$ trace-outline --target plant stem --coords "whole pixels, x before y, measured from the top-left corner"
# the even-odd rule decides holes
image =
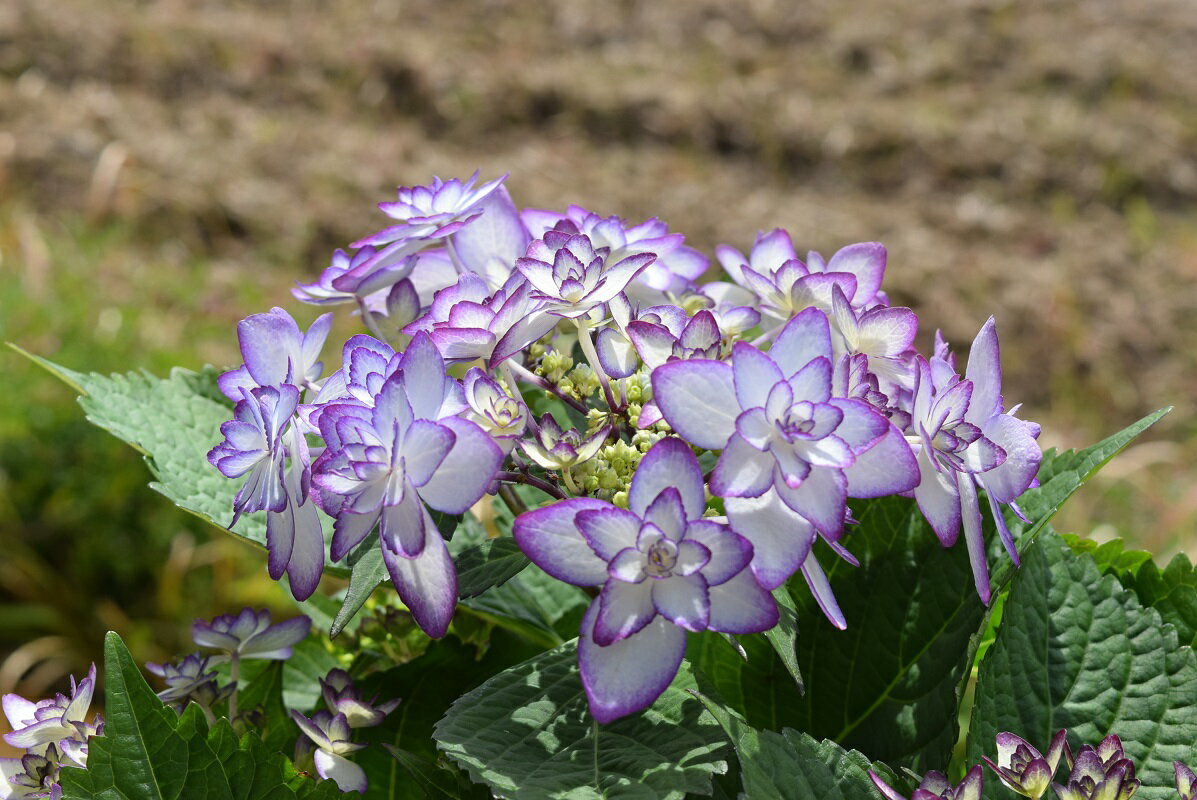
[[[234,652],[231,654],[230,667],[230,679],[232,687],[232,691],[229,698],[228,715],[230,724],[235,720],[237,713],[237,701],[238,689],[240,666],[238,653]]]
[[[514,490],[511,485],[500,485],[498,493],[500,497],[516,517],[528,510],[522,500]]]
[[[508,471],[498,473],[498,478],[511,483],[527,485],[536,488],[557,499],[569,499],[566,495],[555,485],[541,478],[521,472]]]
[[[579,344],[588,362],[598,378],[609,408],[613,412],[619,410],[610,386],[609,378],[603,369],[598,357],[588,328],[583,317],[575,320],[577,326],[579,338]]]

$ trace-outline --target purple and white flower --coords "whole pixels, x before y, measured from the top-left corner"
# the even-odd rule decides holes
[[[365,701],[347,671],[333,668],[326,677],[320,679],[322,697],[329,712],[335,715],[344,715],[349,728],[373,727],[381,724],[389,713],[399,706],[401,700],[398,698],[379,704],[376,698]]]
[[[982,766],[978,765],[971,768],[959,784],[953,787],[944,774],[933,770],[925,774],[909,800],[980,800],[982,787],[983,773]],[[904,796],[890,786],[878,775],[873,770],[869,770],[869,775],[875,786],[887,800],[908,800]]]
[[[315,388],[323,370],[320,354],[332,324],[332,313],[326,313],[317,318],[306,333],[301,332],[295,320],[283,309],[276,307],[269,312],[252,315],[238,322],[238,337],[244,365],[220,376],[218,384],[222,392],[234,403],[243,397],[242,389],[260,387],[276,387],[282,384],[291,384],[301,389]]]
[[[1197,796],[1197,774],[1187,765],[1178,761],[1173,762],[1177,790],[1180,800],[1194,800]]]
[[[197,618],[192,625],[193,640],[198,646],[211,648],[222,651],[224,655],[210,656],[211,663],[219,663],[229,656],[243,658],[273,660],[284,660],[291,657],[294,646],[307,637],[311,629],[311,620],[306,616],[302,615],[274,624],[271,613],[267,609],[256,610],[246,606],[237,615],[227,614],[218,616],[210,622]]]
[[[192,653],[177,664],[146,663],[146,670],[164,679],[167,688],[157,693],[158,698],[181,714],[189,702],[197,702],[203,709],[210,710],[213,705],[231,694],[234,688],[231,684],[221,688],[218,674],[210,662],[210,656]]]
[[[43,755],[51,744],[70,739],[85,742],[103,723],[99,715],[90,725],[85,719],[94,694],[96,683],[96,667],[92,664],[86,677],[78,681],[72,675],[70,679],[71,688],[69,696],[58,692],[53,698],[32,702],[12,693],[3,696],[2,707],[12,731],[4,735],[5,742],[13,747],[27,750],[30,754]]]
[[[686,631],[759,632],[776,625],[779,613],[771,595],[761,587],[746,568],[752,559],[752,544],[723,525],[703,518],[706,504],[701,468],[688,446],[674,437],[656,443],[640,462],[630,485],[627,510],[590,498],[572,498],[520,515],[514,525],[514,537],[527,556],[552,576],[575,585],[604,587],[583,618],[579,647],[581,674],[593,716],[605,723],[647,707],[665,690],[675,675],[685,650]]]
[[[664,296],[678,295],[692,288],[707,268],[709,261],[702,253],[684,245],[684,235],[670,232],[663,221],[653,218],[632,226],[617,216],[603,217],[576,205],[570,205],[564,216],[552,212],[529,209],[522,213],[534,235],[541,236],[550,229],[569,230],[588,236],[596,247],[608,247],[611,264],[631,255],[650,253],[657,257],[632,282],[629,291],[638,301],[659,302]]]
[[[368,246],[378,248],[374,256],[359,267],[362,272],[378,271],[384,267],[398,263],[432,243],[438,242],[456,233],[483,213],[482,204],[505,181],[506,175],[475,188],[478,172],[464,182],[455,179],[446,181],[436,178],[427,186],[399,187],[396,201],[380,203],[378,208],[398,223],[351,244],[356,248]]]
[[[344,713],[333,713],[327,710],[319,710],[309,718],[292,709],[291,716],[305,736],[315,745],[314,761],[318,773],[322,778],[335,781],[342,792],[358,792],[364,794],[368,788],[368,779],[362,767],[346,758],[347,755],[365,748],[365,744],[351,742],[352,729]]]
[[[992,317],[982,328],[972,345],[965,378],[961,379],[945,359],[916,357],[916,376],[911,427],[922,446],[917,457],[922,478],[914,493],[920,508],[945,547],[953,545],[963,525],[978,594],[986,604],[991,596],[977,487],[985,489],[1000,538],[1015,565],[1019,562],[1017,549],[999,506],[1010,505],[1018,512],[1014,502],[1034,481],[1043,455],[1036,441],[1040,426],[1019,419],[1003,409],[1000,358],[996,331]]]
[[[711,477],[711,492],[727,498],[725,505],[732,528],[753,542],[756,553],[752,570],[766,588],[775,588],[806,563],[815,530],[834,545],[843,533],[848,497],[876,497],[911,490],[919,479],[914,456],[900,432],[883,416],[862,400],[832,396],[832,351],[828,318],[818,309],[808,309],[786,323],[768,355],[741,341],[733,347],[732,363],[701,359],[668,362],[652,372],[654,398],[666,421],[688,441],[700,447],[722,451]],[[824,590],[826,582],[816,562],[810,558],[806,576],[829,617],[838,625],[844,624],[837,606]]]
[[[997,734],[996,743],[998,750],[996,763],[987,757],[982,760],[996,773],[1003,784],[1016,793],[1036,800],[1046,793],[1067,747],[1066,740],[1067,731],[1062,729],[1053,736],[1046,754],[1042,754],[1024,739],[1012,733],[1004,732]]]
[[[442,358],[425,333],[418,334],[400,362],[399,369],[384,382],[370,408],[355,403],[327,404],[319,416],[320,429],[328,448],[313,465],[313,481],[322,491],[327,510],[336,515],[330,557],[336,562],[348,554],[379,524],[383,556],[400,596],[411,609],[420,626],[433,637],[444,636],[456,604],[456,572],[427,506],[448,514],[462,514],[488,490],[504,458],[503,450],[475,423],[444,412],[460,410],[461,385],[446,375]],[[333,498],[341,498],[340,507],[327,509]]]

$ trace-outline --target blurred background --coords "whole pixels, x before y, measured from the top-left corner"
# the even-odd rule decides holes
[[[317,277],[335,248],[384,226],[374,204],[432,177],[511,174],[507,184],[519,205],[559,209],[571,202],[636,221],[658,215],[705,252],[721,241],[746,249],[757,230],[786,227],[801,252],[878,239],[890,248],[886,286],[894,302],[919,312],[926,347],[938,325],[962,353],[988,315],[996,314],[1003,348],[1007,405],[1024,402],[1023,417],[1042,422],[1044,446],[1085,447],[1164,404],[1177,409],[1073,500],[1056,527],[1103,538],[1123,536],[1163,557],[1197,545],[1197,416],[1197,9],[1187,0],[975,1],[609,0],[596,3],[531,0],[342,0],[334,5],[318,0],[8,0],[0,5],[0,337],[77,370],[106,372],[237,363],[235,321],[278,303],[306,324],[316,313],[290,299],[288,286]],[[187,650],[189,621],[255,604],[291,607],[265,575],[264,558],[176,509],[145,486],[149,476],[140,456],[85,421],[70,389],[6,349],[0,417],[0,689],[39,697],[98,658],[104,630],[118,629],[141,660],[162,660]]]

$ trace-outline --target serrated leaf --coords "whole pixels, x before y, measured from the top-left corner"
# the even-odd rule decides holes
[[[493,587],[503,584],[526,568],[530,562],[513,539],[505,538],[489,539],[461,551],[455,558],[458,571],[459,597],[464,598],[474,597]]]
[[[964,543],[944,550],[911,499],[892,497],[853,503],[854,514],[861,522],[843,542],[861,560],[860,568],[823,558],[831,585],[848,622],[848,629],[840,632],[828,623],[799,576],[790,581],[804,626],[798,641],[799,663],[809,689],[784,722],[818,737],[827,737],[892,764],[906,766],[920,772],[945,768],[958,735],[957,704],[961,686],[967,678],[983,631],[986,610],[976,596]],[[1029,525],[1010,516],[1007,520],[1019,543],[1031,543],[1062,503],[1106,462],[1165,412],[1158,412],[1084,451],[1049,454],[1040,470],[1041,487],[1026,492],[1019,504],[1033,522]],[[990,558],[995,576],[1014,574],[1005,554]],[[991,519],[985,518],[985,535],[995,551],[1000,549]],[[1002,577],[993,581],[1000,590]]]
[[[1028,490],[1018,499],[1018,504],[1028,518],[1035,522],[1030,527],[1008,514],[1007,519],[1020,548],[1027,546],[1047,524],[1067,499],[1098,472],[1107,462],[1124,449],[1136,438],[1171,411],[1171,407],[1166,407],[1151,414],[1115,434],[1083,450],[1058,452],[1053,449],[1046,452],[1038,474],[1040,486]],[[1003,559],[993,573],[993,584],[999,588],[1009,581],[1014,571],[1014,565]]]
[[[1001,629],[980,668],[968,745],[970,761],[994,752],[994,738],[999,731],[1013,731],[1037,746],[1044,746],[1056,730],[1067,727],[1074,752],[1083,743],[1095,744],[1108,733],[1119,734],[1143,784],[1137,796],[1150,800],[1174,797],[1172,760],[1190,763],[1197,754],[1197,714],[1197,656],[1191,648],[1178,646],[1175,628],[1162,622],[1157,612],[1143,605],[1112,576],[1103,576],[1091,556],[1073,554],[1055,534],[1045,534],[1029,552],[1011,585]]]
[[[87,770],[64,768],[61,779],[65,800],[291,800],[340,797],[334,782],[295,781],[296,772],[283,754],[268,749],[254,733],[237,740],[226,720],[220,720],[210,730],[201,709],[192,703],[181,716],[165,706],[153,693],[117,633],[108,633],[105,644],[105,735],[90,739]],[[291,782],[303,788],[298,792],[290,786]]]
[[[110,631],[105,640],[105,735],[90,740],[87,771],[64,770],[61,776],[65,799],[84,800],[102,795],[138,800],[165,800],[179,797],[187,781],[190,759],[188,742],[176,731],[178,716],[160,701],[141,675],[134,661],[118,635]]]
[[[1146,551],[1126,550],[1119,539],[1101,544],[1077,537],[1065,535],[1065,540],[1074,551],[1087,553],[1093,557],[1102,573],[1116,576],[1124,587],[1133,591],[1143,605],[1154,608],[1166,622],[1176,627],[1180,643],[1190,646],[1197,645],[1197,570],[1185,554],[1179,553],[1161,570],[1152,559],[1152,554]]]
[[[792,800],[876,800],[878,794],[867,774],[873,768],[883,779],[894,782],[893,773],[884,764],[874,763],[857,751],[847,751],[829,739],[819,742],[807,734],[787,728],[781,733],[753,728],[742,718],[711,699],[695,693],[724,730],[734,746],[740,765],[745,797]]]
[[[712,774],[727,769],[720,752],[726,747],[715,720],[685,690],[695,688],[694,677],[685,664],[672,684],[649,710],[600,727],[590,718],[578,670],[576,642],[570,642],[499,674],[455,702],[437,726],[434,734],[440,748],[499,797],[539,798],[655,798],[679,800],[687,793],[709,794]]]
[[[364,696],[385,700],[401,696],[402,701],[380,726],[361,730],[360,741],[397,748],[421,760],[422,768],[435,771],[425,777],[439,786],[461,785],[463,797],[489,796],[482,787],[472,784],[460,770],[439,753],[432,737],[434,727],[455,700],[496,673],[524,660],[535,652],[512,636],[498,632],[493,635],[484,655],[480,657],[477,649],[451,637],[433,642],[420,657],[381,673],[374,673],[358,682]],[[430,794],[421,782],[408,776],[405,766],[380,746],[370,746],[355,757],[372,778],[365,800],[418,800]]]
[[[88,420],[134,447],[144,455],[155,480],[149,485],[183,509],[263,550],[266,542],[265,513],[244,514],[233,531],[226,527],[232,518],[233,501],[241,482],[226,478],[209,465],[206,452],[221,441],[220,425],[232,417],[232,407],[217,388],[218,371],[208,366],[201,373],[175,367],[165,380],[141,371],[108,376],[76,372],[14,347],[81,393],[79,400]],[[349,574],[347,568],[329,563],[326,544],[326,572],[343,577]],[[321,514],[327,543],[331,535],[331,523]]]

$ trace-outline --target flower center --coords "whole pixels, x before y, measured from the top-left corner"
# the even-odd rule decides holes
[[[645,555],[645,571],[649,576],[659,578],[670,577],[677,560],[677,545],[667,538],[662,538],[649,547]]]

